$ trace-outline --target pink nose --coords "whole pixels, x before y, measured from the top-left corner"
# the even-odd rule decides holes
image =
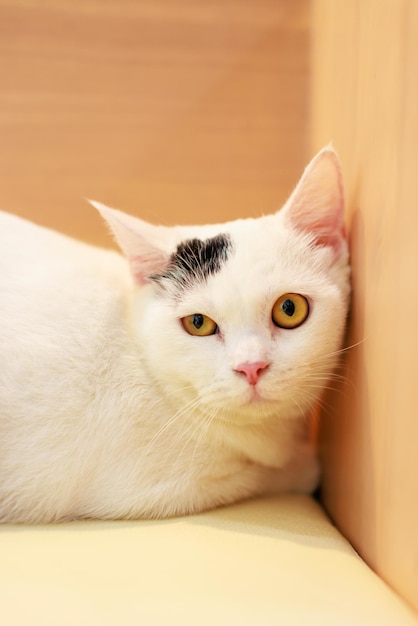
[[[243,373],[246,377],[250,385],[256,385],[258,381],[260,376],[266,368],[268,368],[269,364],[268,362],[260,361],[258,362],[246,362],[239,365],[235,368],[235,371]]]

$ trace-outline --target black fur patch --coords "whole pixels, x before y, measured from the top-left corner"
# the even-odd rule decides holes
[[[183,290],[189,288],[197,282],[205,282],[209,276],[218,272],[226,261],[232,248],[231,241],[229,235],[221,234],[211,238],[203,240],[197,238],[184,241],[178,245],[177,249],[171,256],[169,264],[167,268],[164,272],[150,277],[152,281],[156,282],[162,286],[175,285],[177,289]]]

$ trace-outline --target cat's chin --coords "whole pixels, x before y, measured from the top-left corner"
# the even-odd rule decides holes
[[[241,393],[234,396],[225,397],[216,401],[212,398],[211,407],[211,414],[216,406],[216,419],[221,422],[246,425],[257,424],[275,418],[292,419],[299,418],[302,412],[310,410],[310,405],[296,404],[285,397],[271,397],[254,387],[250,387],[245,393]]]

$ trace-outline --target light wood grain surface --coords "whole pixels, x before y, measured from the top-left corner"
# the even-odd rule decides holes
[[[279,207],[297,180],[307,158],[308,103],[308,0],[216,0],[208,3],[197,0],[85,0],[76,3],[71,0],[0,0],[0,208],[23,215],[99,244],[109,240],[95,213],[81,198],[88,196],[154,221],[166,223],[208,222],[260,214]]]
[[[418,332],[417,328],[418,288],[418,3],[413,0],[357,0],[341,3],[330,0],[315,0],[313,66],[313,143],[315,148],[332,139],[341,155],[345,175],[350,224],[354,295],[348,344],[362,343],[348,353],[346,375],[348,380],[338,394],[328,399],[332,407],[322,417],[322,447],[325,464],[324,479],[324,501],[332,516],[359,552],[376,571],[418,609]]]

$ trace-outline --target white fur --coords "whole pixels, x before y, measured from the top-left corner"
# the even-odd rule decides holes
[[[159,517],[194,512],[272,490],[313,490],[318,480],[316,456],[306,439],[306,419],[334,367],[343,335],[349,295],[348,254],[342,222],[341,174],[334,152],[327,148],[313,160],[286,206],[274,215],[213,226],[163,228],[150,225],[96,203],[128,257],[90,246],[7,214],[0,213],[0,520],[37,523],[77,518],[126,518]],[[221,270],[177,300],[158,293],[147,277],[152,269],[163,269],[179,242],[192,236],[206,238],[218,233],[230,234],[233,250]],[[296,330],[283,330],[273,325],[270,310],[279,296],[287,292],[303,293],[312,305],[308,320]],[[222,334],[205,337],[188,336],[178,319],[198,311],[216,320]],[[257,382],[258,398],[244,376],[233,370],[240,362],[266,360],[271,364]]]

